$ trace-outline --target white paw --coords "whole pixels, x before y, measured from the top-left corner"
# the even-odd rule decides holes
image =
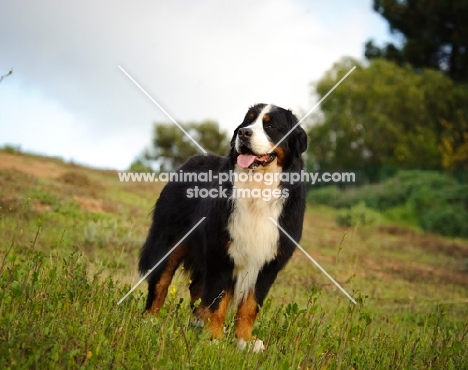
[[[240,350],[244,350],[246,347],[246,341],[242,339],[239,339],[237,345],[238,349]]]
[[[252,349],[251,349],[253,353],[256,353],[263,352],[266,348],[262,340],[256,339],[255,338],[253,345]]]
[[[192,322],[191,325],[194,327],[203,328],[204,326],[204,321],[198,317],[195,317]]]
[[[248,351],[255,353],[259,353],[265,350],[266,348],[262,340],[258,339],[253,340],[248,343],[244,340],[240,338],[237,345],[239,350],[243,350],[247,348],[248,346]]]

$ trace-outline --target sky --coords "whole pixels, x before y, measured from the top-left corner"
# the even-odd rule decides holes
[[[184,1],[180,0],[98,1],[83,0],[78,2],[23,0],[19,1],[3,1],[0,16],[0,75],[5,75],[12,68],[14,72],[0,83],[0,145],[14,145],[25,151],[61,157],[69,161],[94,167],[124,170],[151,142],[154,122],[170,122],[167,116],[120,70],[119,65],[142,86],[160,106],[179,123],[211,119],[217,121],[222,129],[232,132],[241,122],[249,106],[258,103],[270,103],[293,110],[299,117],[314,105],[313,84],[344,55],[363,59],[365,43],[369,38],[381,43],[390,39],[387,23],[372,8],[372,0],[332,0],[328,1],[296,0],[216,1],[212,0]]]

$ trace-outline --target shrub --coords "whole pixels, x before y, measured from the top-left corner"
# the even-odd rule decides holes
[[[463,184],[465,185],[458,185],[453,191],[453,196],[452,200],[457,203],[464,206],[468,211],[468,185]]]
[[[427,192],[437,191],[443,189],[449,189],[456,186],[456,182],[453,178],[446,174],[434,171],[424,171],[415,170],[411,171],[400,171],[393,177],[381,184],[375,185],[369,185],[361,187],[355,195],[359,200],[364,200],[367,206],[376,209],[383,211],[404,204],[417,193],[424,189],[428,190],[423,196],[427,199],[433,197],[427,196]]]
[[[336,220],[339,225],[351,227],[355,227],[370,226],[374,225],[379,222],[380,217],[379,213],[367,207],[364,202],[360,202],[360,203],[352,207],[344,209],[341,209],[338,213]]]
[[[328,205],[337,208],[348,207],[349,209],[341,210],[337,220],[341,225],[354,226],[368,223],[364,216],[370,212],[369,208],[383,212],[389,219],[417,225],[428,231],[439,233],[443,235],[464,237],[468,236],[467,226],[468,214],[468,185],[459,184],[451,175],[442,172],[413,170],[411,171],[400,171],[393,177],[380,184],[373,184],[361,186],[357,189],[342,191],[336,186],[331,186],[309,191],[308,198],[310,202]]]
[[[333,207],[340,207],[344,201],[344,199],[346,196],[337,186],[331,185],[333,186],[327,186],[309,191],[308,193],[307,200],[312,203],[327,205]]]
[[[468,237],[468,212],[463,206],[459,205],[442,204],[429,210],[421,216],[420,222],[421,226],[424,230],[439,233],[443,235],[453,237],[457,236],[464,237]]]
[[[146,173],[153,172],[152,168],[143,161],[143,160],[138,159],[131,163],[129,170],[131,172]]]
[[[10,144],[5,144],[0,150],[1,150],[7,153],[12,154],[20,154],[21,152],[21,148],[18,144],[17,146]]]
[[[406,225],[411,225],[415,226],[419,225],[419,218],[414,209],[410,204],[406,203],[405,204],[390,208],[384,211],[384,215],[388,220],[402,223]]]
[[[382,183],[384,184],[367,185],[360,188],[353,196],[355,205],[360,201],[364,201],[367,206],[374,209],[385,210],[396,206],[402,204],[406,196],[406,191],[398,186],[390,185],[387,183]]]

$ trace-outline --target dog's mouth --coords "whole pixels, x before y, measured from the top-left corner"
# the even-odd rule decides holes
[[[262,155],[258,155],[254,154],[251,150],[247,149],[244,147],[238,155],[237,158],[237,163],[241,168],[246,169],[255,169],[261,166],[266,166],[272,162],[276,158],[276,153],[269,153]]]

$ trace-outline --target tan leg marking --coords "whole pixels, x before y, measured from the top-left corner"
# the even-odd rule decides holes
[[[235,321],[236,325],[235,333],[237,339],[241,339],[245,341],[250,340],[253,326],[258,312],[258,304],[252,292],[250,292],[246,299],[239,304],[237,312]]]
[[[182,260],[187,252],[187,248],[185,244],[180,244],[168,257],[165,269],[162,274],[158,282],[155,287],[155,299],[153,300],[151,308],[147,311],[150,313],[158,313],[160,309],[163,305],[168,292],[168,288],[177,269]]]
[[[208,306],[202,304],[198,307],[196,311],[197,315],[205,324],[209,322],[208,327],[205,329],[210,332],[212,339],[219,339],[223,337],[224,331],[224,323],[229,303],[232,296],[232,291],[228,291],[222,294],[216,299],[221,301],[219,302],[218,308],[214,311]]]

